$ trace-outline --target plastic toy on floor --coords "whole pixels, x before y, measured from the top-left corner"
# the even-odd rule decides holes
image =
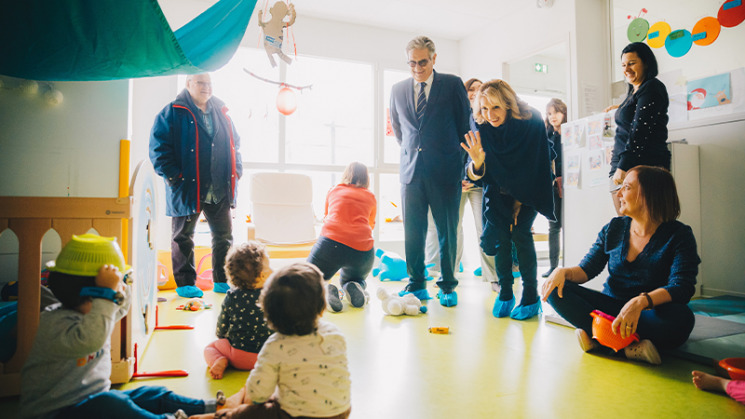
[[[412,294],[407,294],[402,297],[399,296],[395,293],[390,293],[384,288],[378,288],[377,293],[377,297],[381,300],[383,310],[386,314],[395,316],[406,315],[416,316],[420,313],[426,313],[427,307],[421,304],[421,301]]]
[[[379,265],[372,270],[372,275],[375,277],[379,277],[380,281],[400,281],[409,277],[405,259],[393,252],[385,251],[382,249],[378,248],[375,253],[377,258],[379,259]],[[433,279],[426,270],[434,265],[427,265],[425,268],[425,277],[428,281]]]
[[[177,307],[178,310],[191,311],[196,311],[204,309],[211,309],[213,305],[206,302],[202,299],[196,298],[192,298],[184,304]]]

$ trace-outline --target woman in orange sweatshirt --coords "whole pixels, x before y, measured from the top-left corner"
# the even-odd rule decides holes
[[[361,307],[369,300],[365,279],[371,271],[374,263],[374,241],[372,233],[375,223],[377,202],[374,194],[369,191],[369,174],[366,166],[358,162],[352,162],[347,167],[342,176],[341,182],[329,191],[326,198],[324,224],[319,238],[308,257],[308,261],[318,267],[323,273],[324,279],[328,281],[340,270],[340,283],[352,307]],[[329,282],[327,290],[327,301],[331,311],[340,312],[343,307],[338,288]]]

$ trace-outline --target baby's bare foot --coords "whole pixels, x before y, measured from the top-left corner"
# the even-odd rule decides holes
[[[227,358],[223,357],[215,361],[210,368],[209,373],[213,379],[222,379],[224,372],[228,366],[228,362]]]
[[[699,389],[703,390],[707,390],[719,392],[726,393],[726,387],[730,380],[720,377],[699,371],[692,371],[692,380],[694,385]]]

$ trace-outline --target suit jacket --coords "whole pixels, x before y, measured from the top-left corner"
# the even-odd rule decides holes
[[[460,145],[469,129],[469,119],[471,112],[469,100],[462,80],[457,76],[435,72],[425,112],[420,124],[417,120],[415,107],[414,80],[410,78],[394,85],[391,92],[390,115],[393,130],[401,147],[400,156],[400,179],[402,184],[409,184],[415,175],[428,177],[435,180],[456,181],[462,178],[463,171],[462,156],[463,150]]]

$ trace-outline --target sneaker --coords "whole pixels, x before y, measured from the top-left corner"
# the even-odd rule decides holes
[[[334,312],[338,312],[342,311],[343,305],[340,297],[338,288],[332,284],[328,284],[327,291],[327,302],[330,309]]]
[[[357,282],[349,282],[343,285],[343,289],[346,295],[348,302],[354,307],[363,307],[366,302],[366,298],[364,290],[362,286]]]
[[[445,307],[452,307],[457,305],[457,294],[454,290],[447,293],[441,290],[440,290],[437,295],[441,305]]]
[[[549,277],[555,268],[550,268],[548,271],[544,272],[541,276],[544,278],[545,278]]]
[[[627,359],[642,361],[655,365],[661,365],[661,358],[653,343],[647,339],[641,340],[643,341],[633,343],[625,348],[624,352]]]
[[[230,287],[228,283],[224,282],[215,282],[213,285],[213,292],[225,294],[226,293],[230,290]]]
[[[183,298],[201,298],[203,295],[203,291],[197,287],[193,285],[184,286],[178,287],[177,286],[176,291],[179,296]]]
[[[579,344],[581,348],[584,352],[589,352],[599,347],[599,343],[594,340],[589,336],[585,330],[577,328],[579,329],[575,329],[575,334],[578,340]]]

